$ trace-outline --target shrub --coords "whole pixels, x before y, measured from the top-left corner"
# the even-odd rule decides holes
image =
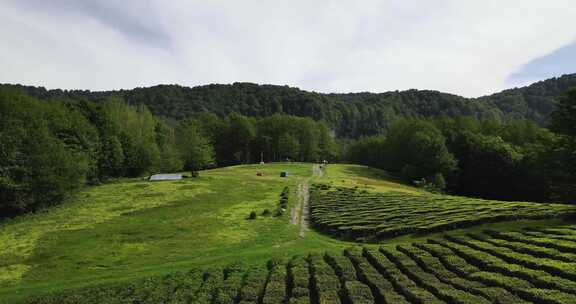
[[[265,209],[262,213],[261,215],[263,216],[267,216],[271,214],[271,211],[269,209]]]
[[[280,195],[280,198],[278,208],[275,214],[275,216],[281,216],[288,207],[289,193],[290,193],[289,188],[288,186],[284,187]]]
[[[250,219],[252,220],[257,218],[257,215],[255,211],[251,211],[250,216],[249,214],[249,219]]]

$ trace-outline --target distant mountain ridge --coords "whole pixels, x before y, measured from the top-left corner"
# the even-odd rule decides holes
[[[163,85],[125,90],[95,92],[83,90],[50,90],[40,87],[6,84],[0,86],[16,88],[41,99],[101,100],[112,97],[120,97],[132,104],[146,104],[153,113],[171,120],[179,120],[195,112],[211,112],[221,116],[236,112],[249,116],[266,116],[278,113],[311,117],[317,120],[324,120],[332,126],[340,137],[358,137],[385,133],[399,117],[471,116],[481,119],[527,119],[544,126],[548,123],[549,115],[555,108],[555,99],[569,88],[576,85],[576,74],[569,74],[535,83],[526,87],[510,89],[491,95],[478,98],[467,98],[442,92],[426,90],[413,90],[378,93],[324,93],[310,92],[287,86],[269,85],[260,85],[251,83],[215,84],[193,87],[187,87],[176,85]]]

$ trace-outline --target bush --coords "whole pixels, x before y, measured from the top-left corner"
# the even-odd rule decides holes
[[[269,209],[265,209],[262,213],[261,215],[264,216],[268,216],[272,213],[271,212]]]
[[[275,211],[275,216],[281,216],[288,207],[289,193],[290,193],[289,188],[288,186],[284,187],[280,195],[280,198],[278,208],[276,212]]]
[[[248,218],[252,220],[257,218],[257,215],[255,211],[252,211],[249,216],[250,217]]]
[[[433,177],[429,179],[423,178],[414,182],[416,186],[425,190],[432,193],[443,193],[444,190],[446,186],[446,183],[444,178],[442,174],[438,173],[433,176]]]

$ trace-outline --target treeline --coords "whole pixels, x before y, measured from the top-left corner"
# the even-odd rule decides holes
[[[301,118],[284,115],[277,115],[261,118],[250,118],[233,113],[221,118],[209,113],[197,113],[182,121],[169,123],[152,114],[144,105],[130,105],[120,98],[112,97],[96,103],[86,100],[73,100],[63,97],[53,98],[48,102],[40,101],[17,90],[0,88],[0,215],[7,216],[40,209],[58,203],[69,193],[86,184],[96,184],[110,179],[122,177],[135,177],[153,173],[187,170],[193,171],[217,165],[228,165],[258,161],[276,161],[280,160],[311,161],[335,158],[337,154],[335,142],[326,126],[309,118]]]
[[[545,201],[557,200],[566,202],[573,201],[576,161],[576,114],[573,109],[576,104],[576,90],[572,90],[560,99],[558,109],[553,116],[553,132],[524,120],[501,122],[490,120],[479,120],[471,117],[422,119],[408,119],[397,122],[386,136],[366,137],[349,143],[345,158],[349,161],[385,169],[394,172],[408,182],[420,185],[435,191],[446,191],[454,194],[493,199],[508,200]]]
[[[540,82],[527,87],[514,89],[481,98],[471,99],[435,91],[415,90],[374,93],[327,94],[304,91],[286,86],[262,85],[247,83],[235,83],[231,85],[221,85],[215,84],[190,88],[176,85],[161,85],[145,88],[104,92],[49,90],[33,87],[15,86],[20,90],[41,99],[59,98],[63,97],[78,100],[88,99],[94,101],[102,101],[114,96],[134,105],[145,104],[155,115],[177,121],[184,119],[197,112],[211,112],[222,118],[233,112],[252,117],[264,117],[279,113],[325,121],[334,130],[339,138],[355,138],[386,134],[395,122],[403,118],[428,118],[442,116],[454,117],[469,116],[481,120],[506,121],[512,119],[529,120],[546,127],[549,123],[549,115],[555,108],[555,100],[569,88],[576,85],[576,73]]]

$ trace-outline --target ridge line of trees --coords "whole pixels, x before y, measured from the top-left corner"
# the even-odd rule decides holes
[[[103,101],[111,97],[121,98],[131,105],[144,104],[154,115],[176,121],[182,120],[197,112],[211,112],[222,118],[233,112],[252,117],[264,117],[279,113],[325,121],[335,131],[338,138],[356,138],[386,134],[397,120],[403,118],[428,118],[442,116],[454,117],[470,116],[480,120],[506,121],[512,119],[532,121],[541,126],[548,126],[550,114],[555,108],[555,100],[568,89],[576,85],[576,73],[539,82],[526,87],[507,90],[491,95],[478,98],[466,98],[451,94],[428,90],[413,90],[378,93],[360,93],[326,94],[306,91],[286,86],[268,85],[259,85],[251,83],[215,84],[189,88],[177,85],[163,85],[127,90],[96,92],[77,90],[47,90],[43,88],[5,84],[0,87],[13,87],[41,100],[48,100],[52,98],[65,98],[79,100]]]

